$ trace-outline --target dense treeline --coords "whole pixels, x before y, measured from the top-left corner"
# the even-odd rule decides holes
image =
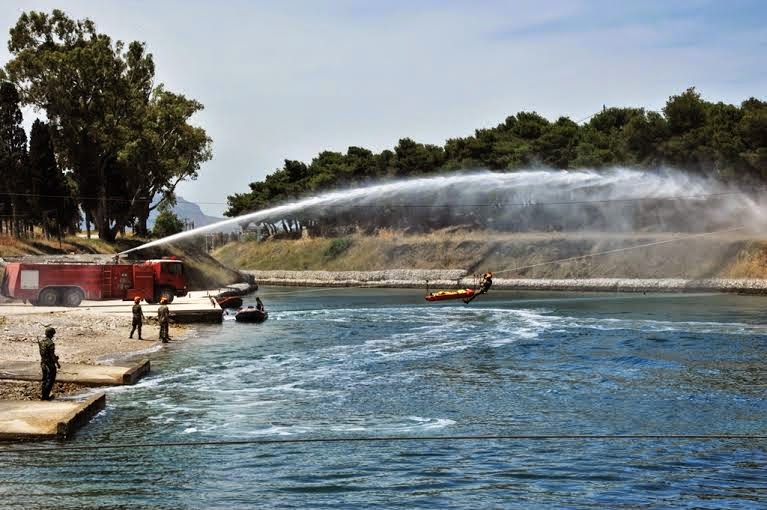
[[[36,225],[49,237],[60,237],[76,228],[79,220],[79,213],[73,195],[73,185],[57,165],[48,125],[37,119],[32,126],[28,147],[26,134],[22,126],[22,115],[19,105],[19,95],[14,85],[3,81],[0,85],[0,199],[0,233],[21,236],[29,234]]]
[[[189,120],[203,105],[154,83],[155,65],[143,42],[125,44],[97,31],[92,20],[73,20],[60,10],[53,10],[51,14],[33,11],[22,14],[10,33],[8,45],[12,58],[0,72],[0,136],[0,200],[5,227],[16,235],[25,235],[36,225],[49,236],[77,229],[83,213],[89,234],[92,223],[101,238],[110,241],[130,227],[142,236],[147,234],[147,221],[151,209],[173,201],[175,188],[183,180],[196,178],[201,163],[211,158],[211,141],[203,129],[189,124]],[[20,108],[24,105],[32,106],[46,116],[47,124],[38,120],[32,128],[28,148]]]
[[[534,167],[542,167],[565,170],[583,168],[599,169],[622,165],[649,168],[670,166],[742,186],[764,183],[767,178],[767,102],[752,98],[745,101],[739,106],[705,101],[693,87],[678,95],[671,95],[661,113],[640,108],[605,108],[581,125],[564,116],[552,122],[534,112],[522,112],[511,116],[494,128],[476,130],[473,136],[450,139],[442,146],[417,143],[409,138],[402,138],[393,149],[376,153],[360,147],[349,147],[346,153],[324,151],[307,164],[300,161],[286,160],[284,166],[260,181],[251,183],[249,192],[228,196],[228,217],[268,207],[313,192],[359,185],[373,180],[434,175],[439,173],[483,169],[505,172]],[[265,223],[260,226],[271,234],[287,232],[296,234],[304,227],[321,233],[351,226],[370,230],[380,227],[408,228],[408,213],[394,209],[373,214],[348,216],[323,214],[322,210],[311,215],[281,219],[279,224]],[[447,210],[441,217],[430,218],[429,229],[451,224],[455,220]]]

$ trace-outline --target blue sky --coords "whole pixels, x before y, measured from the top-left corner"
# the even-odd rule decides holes
[[[534,110],[552,119],[564,114],[578,121],[606,105],[662,107],[668,96],[695,85],[707,99],[737,103],[750,96],[767,97],[767,2],[746,0],[720,1],[507,1],[405,0],[379,1],[142,1],[30,1],[3,2],[0,6],[0,29],[10,28],[22,11],[61,8],[73,17],[94,19],[99,30],[119,39],[145,41],[157,64],[157,82],[201,101],[207,109],[195,118],[214,139],[214,159],[203,166],[199,180],[181,185],[180,195],[201,205],[210,214],[222,214],[227,195],[247,190],[247,185],[280,167],[284,158],[308,160],[322,150],[344,151],[352,144],[378,150],[393,147],[399,138],[408,136],[425,143],[443,144],[447,138],[471,134],[475,128],[492,126],[519,110]],[[10,58],[3,44],[0,61]],[[29,124],[35,112],[27,112]]]

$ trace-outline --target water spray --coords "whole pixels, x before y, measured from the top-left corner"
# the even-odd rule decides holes
[[[326,193],[243,215],[169,236],[123,251],[119,255],[179,241],[232,225],[276,221],[302,213],[310,213],[319,217],[352,212],[369,214],[370,207],[409,207],[409,217],[417,221],[436,208],[446,208],[457,223],[472,208],[491,208],[499,230],[522,231],[542,231],[555,222],[564,230],[634,232],[649,226],[637,223],[634,209],[628,210],[629,202],[637,202],[642,215],[655,218],[651,226],[663,229],[695,232],[719,230],[733,224],[752,225],[765,225],[765,210],[749,196],[720,182],[672,170],[644,171],[621,168],[599,171],[584,170],[572,171],[532,170],[502,173],[485,171],[409,179]],[[709,201],[716,199],[713,207]]]

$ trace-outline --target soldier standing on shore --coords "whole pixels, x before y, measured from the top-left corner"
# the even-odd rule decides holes
[[[134,304],[132,308],[132,328],[128,338],[132,339],[135,331],[138,330],[138,337],[141,341],[142,337],[142,326],[144,317],[141,305],[140,304],[141,298],[137,296],[134,299]]]
[[[157,316],[160,328],[160,332],[159,335],[160,339],[163,343],[167,343],[170,339],[169,334],[169,310],[167,304],[168,300],[163,296],[160,301],[160,305],[157,311]]]
[[[57,357],[55,353],[55,345],[53,339],[56,332],[52,326],[45,329],[45,337],[39,340],[38,343],[41,360],[42,381],[41,386],[41,400],[52,400],[50,393],[56,380],[57,368],[61,368]]]

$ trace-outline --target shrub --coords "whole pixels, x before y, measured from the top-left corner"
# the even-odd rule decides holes
[[[352,244],[352,240],[349,238],[337,238],[332,240],[328,248],[324,251],[324,256],[329,259],[338,257],[348,250]]]

